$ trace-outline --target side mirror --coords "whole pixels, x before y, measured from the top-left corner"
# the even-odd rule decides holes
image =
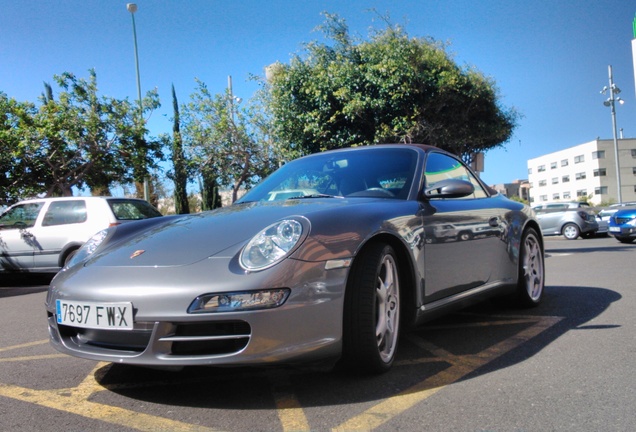
[[[473,184],[467,181],[458,179],[446,179],[436,183],[432,186],[424,190],[424,196],[429,199],[442,198],[459,198],[474,194],[474,188]]]

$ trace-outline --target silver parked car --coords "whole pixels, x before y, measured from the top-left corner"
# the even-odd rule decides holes
[[[531,208],[491,192],[457,157],[430,146],[396,144],[360,147],[316,154],[287,163],[232,206],[198,214],[166,217],[113,227],[97,234],[83,246],[69,265],[52,280],[46,302],[51,343],[60,352],[89,359],[156,367],[180,367],[190,365],[227,366],[281,363],[335,363],[359,372],[376,373],[388,370],[396,357],[400,330],[488,296],[503,296],[516,305],[535,306],[541,302],[544,288],[543,239]],[[448,225],[469,224],[479,235],[455,241],[427,242],[428,236]]]
[[[553,203],[544,203],[533,206],[533,209],[536,213],[541,229],[543,235],[562,235],[569,240],[573,240],[579,237],[588,238],[593,237],[599,229],[599,225],[595,215],[592,209],[587,203],[579,202],[555,202]]]
[[[0,274],[4,271],[56,272],[68,262],[80,247],[95,233],[111,226],[137,220],[161,216],[158,210],[144,200],[128,198],[96,197],[66,197],[62,198],[44,198],[21,201],[10,207],[0,214]]]

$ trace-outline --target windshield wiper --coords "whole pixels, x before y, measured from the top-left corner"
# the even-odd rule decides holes
[[[288,198],[286,199],[302,199],[321,198],[335,198],[334,196],[325,194],[312,194],[308,195],[304,195],[296,196]]]

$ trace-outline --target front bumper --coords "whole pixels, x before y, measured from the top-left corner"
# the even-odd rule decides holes
[[[625,238],[636,237],[636,227],[632,227],[630,226],[626,227],[618,226],[620,227],[614,226],[610,226],[609,229],[609,234],[614,236],[616,237]]]
[[[224,366],[309,362],[339,357],[341,347],[344,290],[348,269],[342,268],[325,271],[325,262],[312,263],[287,260],[268,270],[252,274],[227,271],[229,263],[224,260],[208,260],[202,263],[178,268],[114,268],[92,266],[54,280],[49,291],[47,306],[50,342],[58,351],[78,357],[101,361],[160,367],[199,365]],[[133,330],[86,329],[57,324],[54,302],[58,299],[102,302],[131,301],[135,310]],[[235,312],[187,314],[187,307],[199,294],[280,287],[292,288],[286,303],[275,309]],[[218,274],[227,274],[223,281],[218,281]],[[130,281],[152,281],[143,283]]]

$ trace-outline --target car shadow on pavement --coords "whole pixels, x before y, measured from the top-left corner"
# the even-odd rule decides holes
[[[30,273],[16,273],[4,274],[0,274],[0,298],[29,294],[46,291],[46,290],[54,275],[50,274]]]
[[[504,309],[490,300],[431,322],[402,336],[397,360],[390,371],[382,375],[360,376],[342,373],[285,368],[225,368],[187,367],[177,373],[118,364],[109,364],[96,371],[97,381],[108,390],[126,397],[157,404],[218,409],[263,410],[272,408],[273,395],[289,392],[305,407],[342,405],[383,400],[399,394],[423,392],[480,376],[515,365],[533,356],[571,330],[583,330],[589,328],[587,324],[622,297],[617,293],[604,288],[586,287],[547,286],[544,302],[536,309]],[[603,326],[608,332],[620,325]]]
[[[549,257],[551,254],[557,254],[561,255],[566,254],[585,253],[608,252],[618,252],[634,250],[636,248],[636,244],[632,245],[624,244],[626,245],[614,245],[610,247],[604,246],[594,247],[572,248],[554,248],[552,249],[548,247],[545,248],[545,258]]]

